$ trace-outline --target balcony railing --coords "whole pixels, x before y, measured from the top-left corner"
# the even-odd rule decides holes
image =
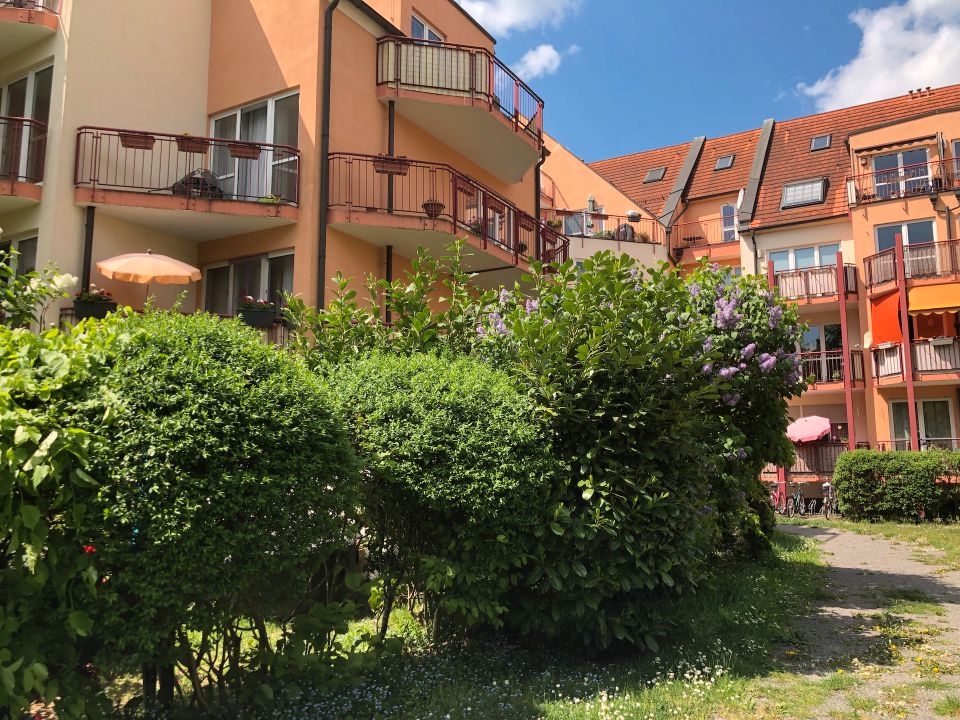
[[[787,299],[801,299],[836,296],[838,291],[837,282],[837,269],[835,264],[793,270],[777,271],[774,276],[775,285],[779,290],[781,296]],[[856,266],[845,263],[844,268],[846,289],[848,293],[857,294],[857,281]]]
[[[95,127],[81,127],[77,134],[75,185],[97,189],[128,191],[220,200],[231,200],[269,204],[297,205],[298,198],[300,152],[291,146],[203,137]]]
[[[813,378],[813,384],[818,384],[844,381],[846,371],[843,360],[843,350],[830,350],[828,351],[800,353],[800,358],[803,364],[804,377]],[[863,356],[862,351],[855,350],[850,352],[850,376],[852,381],[863,381],[864,377]]]
[[[643,217],[639,213],[624,216],[582,211],[548,209],[543,211],[543,217],[548,226],[568,237],[579,237],[663,245],[665,241],[665,228],[656,219]]]
[[[492,53],[484,48],[441,42],[427,41],[405,37],[388,36],[378,39],[377,83],[400,89],[486,102],[491,112],[500,113],[511,123],[515,131],[532,137],[539,146],[542,142],[543,130],[543,101],[512,71]]]
[[[46,124],[29,118],[0,116],[0,180],[40,183],[43,179],[47,130]]]
[[[894,199],[899,199],[939,192],[950,188],[960,188],[958,180],[958,160],[937,160],[930,162],[908,165],[886,170],[879,170],[851,177],[847,180],[848,201],[851,206]]]
[[[960,371],[960,338],[937,338],[936,339],[920,340],[912,342],[913,352],[913,367],[915,373],[933,373],[956,372]]]
[[[873,365],[873,375],[877,378],[888,378],[896,376],[903,377],[903,367],[902,348],[900,344],[896,344],[871,349]]]
[[[680,248],[733,243],[738,241],[737,231],[732,219],[717,219],[675,224],[671,227],[671,237],[674,247]]]
[[[491,245],[514,255],[516,260],[532,257],[546,262],[567,260],[569,243],[563,236],[518,208],[498,194],[445,164],[417,161],[404,158],[337,153],[330,156],[330,206],[447,221],[451,223],[453,232],[465,231],[475,236],[483,249]]]
[[[935,450],[960,450],[960,438],[920,438],[920,451]],[[891,440],[877,441],[875,449],[883,451],[905,451],[913,449],[911,440],[907,439],[895,439]]]
[[[10,8],[32,10],[48,12],[54,14],[59,14],[61,4],[61,0],[0,0],[0,8]]]
[[[904,256],[905,276],[908,280],[913,279],[941,277],[960,276],[960,241],[949,240],[937,242],[903,246]],[[864,259],[867,286],[871,287],[897,279],[895,249],[889,249]]]
[[[832,476],[838,457],[849,449],[846,443],[828,442],[826,443],[802,444],[796,444],[794,448],[795,452],[795,459],[788,471],[790,475],[809,475]]]

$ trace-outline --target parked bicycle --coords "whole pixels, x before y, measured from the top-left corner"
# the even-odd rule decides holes
[[[790,517],[795,515],[802,516],[807,515],[808,506],[800,483],[790,483],[796,490],[794,494],[787,499],[785,516]]]
[[[823,483],[824,498],[821,510],[825,518],[829,519],[832,516],[837,518],[840,514],[838,501],[833,489],[832,483],[830,481]]]
[[[771,505],[775,513],[782,515],[786,515],[789,500],[786,494],[785,489],[780,482],[770,483],[769,495]]]

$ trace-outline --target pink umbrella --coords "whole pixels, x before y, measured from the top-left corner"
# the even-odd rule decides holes
[[[820,439],[829,433],[831,428],[831,421],[827,418],[819,416],[808,416],[799,419],[790,424],[786,429],[786,433],[789,439],[794,442],[809,442]]]

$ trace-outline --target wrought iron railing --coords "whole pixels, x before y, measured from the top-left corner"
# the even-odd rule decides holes
[[[949,451],[960,450],[960,438],[920,438],[920,451],[937,450],[947,450]],[[901,438],[897,439],[878,441],[875,445],[875,449],[883,451],[903,451],[914,450],[912,440]]]
[[[447,221],[453,233],[464,231],[474,235],[483,250],[492,245],[514,255],[515,261],[532,258],[547,262],[567,260],[569,241],[557,232],[516,207],[500,195],[446,164],[411,160],[406,158],[343,153],[335,153],[330,156],[330,206]]]
[[[59,14],[61,5],[61,0],[0,0],[0,8],[13,8],[48,12],[54,14]]]
[[[75,185],[84,187],[272,204],[298,204],[300,151],[291,146],[217,138],[95,127],[81,127],[77,133]]]
[[[34,183],[43,181],[44,173],[47,128],[46,124],[32,119],[20,117],[0,116],[0,180],[10,180]]]
[[[529,136],[540,146],[543,135],[543,100],[489,50],[479,47],[442,42],[428,41],[399,36],[379,38],[377,50],[377,83],[401,90],[411,90],[458,98],[478,99],[488,104],[490,111],[502,114],[512,125],[515,131]]]
[[[567,237],[579,237],[663,245],[665,241],[665,228],[655,219],[641,216],[638,212],[632,215],[615,215],[584,211],[545,209],[541,213],[546,224]]]
[[[956,338],[946,337],[912,341],[913,355],[913,368],[915,373],[932,373],[955,372],[960,371],[960,339]]]
[[[838,291],[837,282],[837,270],[836,265],[823,265],[804,269],[777,271],[774,276],[774,281],[782,297],[789,299],[802,299],[820,297],[836,296]],[[857,294],[857,278],[856,267],[851,264],[845,264],[844,268],[846,289],[849,294]]]
[[[928,194],[939,192],[947,189],[960,188],[955,160],[937,160],[928,162],[901,166],[885,170],[879,170],[850,177],[847,182],[848,199],[851,206]]]
[[[737,229],[732,219],[727,219],[716,218],[702,221],[679,223],[672,225],[670,230],[671,242],[674,247],[681,248],[731,243],[738,242]]]
[[[805,377],[812,378],[813,384],[843,382],[848,368],[843,361],[843,350],[829,350],[817,352],[807,352],[798,354],[803,365],[803,370]],[[864,380],[863,355],[861,350],[852,350],[850,354],[849,366],[850,370],[850,379],[855,382]]]
[[[833,442],[824,442],[822,443],[799,443],[794,445],[795,460],[788,470],[789,475],[807,475],[832,476],[835,468],[838,457],[849,449],[847,443]]]
[[[877,378],[887,378],[896,376],[903,377],[903,368],[902,345],[898,344],[882,346],[871,349],[873,364],[873,375]]]
[[[960,276],[960,241],[950,240],[903,246],[905,276],[908,280],[924,278]],[[897,276],[895,250],[891,248],[865,258],[866,284],[870,287],[895,280]]]

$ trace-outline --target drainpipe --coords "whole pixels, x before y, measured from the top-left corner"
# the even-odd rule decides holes
[[[81,271],[81,290],[88,293],[90,286],[93,242],[94,236],[95,212],[96,206],[86,206],[86,214],[83,251]]]
[[[910,319],[908,311],[903,239],[901,232],[895,235],[896,270],[899,299],[899,306],[902,334],[901,349],[903,374],[906,384],[908,408],[908,415],[912,449],[920,450],[917,410],[916,404],[913,371],[912,346],[910,335]]]
[[[542,147],[540,158],[535,167],[535,201],[534,205],[535,213],[535,220],[539,223],[541,220],[541,200],[542,186],[541,169],[545,162],[548,152],[545,147]],[[536,240],[535,256],[538,260],[542,258],[541,244],[542,244],[541,234],[538,228]]]
[[[388,155],[392,158],[395,154],[395,100],[388,100]],[[388,178],[387,197],[387,213],[394,213],[394,175],[390,174]]]
[[[329,195],[330,110],[332,67],[333,13],[341,0],[331,0],[324,14],[324,32],[321,133],[320,162],[320,194],[318,246],[317,309],[323,308],[325,299],[326,256],[327,252],[327,226]]]

